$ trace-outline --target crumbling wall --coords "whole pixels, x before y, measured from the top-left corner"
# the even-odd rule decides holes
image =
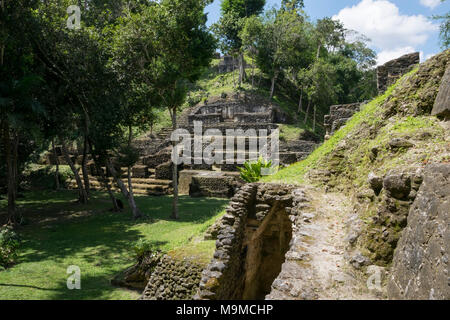
[[[231,198],[244,183],[240,178],[240,174],[238,172],[234,173],[228,172],[198,172],[197,174],[191,177],[190,182],[188,188],[188,194],[192,197],[206,197],[227,198]]]
[[[414,53],[408,54],[394,60],[392,60],[377,68],[377,84],[378,90],[380,94],[384,93],[388,87],[395,83],[399,78],[413,69],[415,65],[420,64],[420,55],[418,51]]]
[[[236,69],[238,68],[239,63],[238,59],[235,58],[231,56],[226,56],[223,56],[218,66],[218,72],[221,73],[225,73],[232,72]]]
[[[141,298],[141,300],[190,300],[197,291],[200,280],[203,267],[192,261],[182,260],[177,260],[172,258],[168,255],[164,255],[158,262],[152,271],[151,275]]]
[[[442,79],[438,94],[435,101],[432,112],[432,115],[435,115],[441,118],[445,118],[450,119],[450,67],[447,67],[444,75]]]
[[[189,122],[192,126],[194,121],[202,121],[204,125],[210,125],[223,122],[226,120],[231,120],[238,123],[273,123],[275,115],[274,107],[265,101],[248,99],[247,101],[233,101],[225,100],[211,104],[199,106],[193,110],[193,111],[189,116]]]
[[[330,107],[330,114],[325,116],[324,121],[324,126],[326,130],[326,137],[330,137],[332,135],[343,126],[344,126],[349,119],[356,113],[360,111],[360,106],[361,108],[362,103],[352,103],[354,104],[334,105]]]
[[[369,230],[362,232],[358,223],[354,223],[348,239],[351,245],[359,244],[367,249],[368,259],[381,265],[389,265],[393,259],[394,251],[398,244],[402,231],[406,226],[410,208],[416,198],[419,189],[423,180],[423,174],[422,169],[410,168],[398,168],[389,171],[384,177],[379,177],[371,173],[368,178],[371,190],[361,191],[357,196],[357,202],[355,205],[355,212],[362,212],[366,210],[366,206],[371,205],[375,213],[372,217],[369,226]]]
[[[449,267],[450,237],[450,164],[434,164],[427,168],[424,175],[424,180],[408,216],[407,226],[403,233],[396,250],[390,280],[388,284],[388,294],[391,299],[433,299],[446,300],[450,299]]]
[[[300,207],[298,203],[303,201],[303,193],[297,186],[270,184],[246,184],[236,195],[232,200],[225,215],[221,221],[221,228],[217,235],[216,250],[213,260],[203,272],[198,293],[196,299],[263,299],[271,290],[271,285],[281,271],[281,267],[285,259],[285,255],[289,248],[294,226],[292,222],[296,220]]]

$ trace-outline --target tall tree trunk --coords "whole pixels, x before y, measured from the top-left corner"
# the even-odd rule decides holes
[[[132,203],[134,203],[135,211],[133,208],[133,218],[136,219],[140,218],[142,215],[136,206],[135,201],[133,190],[132,181],[132,167],[130,166],[128,166],[128,184],[129,196],[131,200]],[[130,124],[129,129],[129,134],[128,145],[129,149],[131,147],[132,139],[132,127]]]
[[[83,183],[78,171],[75,166],[75,165],[71,159],[67,148],[65,143],[64,143],[63,139],[60,138],[60,139],[62,146],[62,152],[64,157],[66,161],[70,167],[74,175],[75,179],[76,180],[79,192],[79,202],[83,204],[87,204],[88,202],[88,196],[85,189],[84,188]]]
[[[111,173],[112,174],[124,197],[126,198],[131,209],[132,210],[133,218],[136,219],[140,218],[142,215],[135,202],[134,197],[131,197],[130,193],[129,193],[127,188],[119,176],[114,167],[109,157],[106,161],[106,162],[108,169]]]
[[[17,199],[18,188],[19,184],[19,174],[18,170],[19,158],[18,152],[19,144],[19,136],[17,132],[14,132],[13,139],[13,165],[14,171],[13,169],[14,175],[14,186],[15,184],[14,193],[15,199]]]
[[[14,175],[13,179],[14,183],[14,199],[16,202],[18,192],[19,182],[19,151],[18,153],[19,145],[19,134],[16,132],[14,132],[13,145],[13,169]],[[22,220],[22,216],[21,212],[16,210],[16,219],[20,224]]]
[[[59,172],[59,162],[56,150],[54,138],[52,138],[52,146],[53,154],[55,161],[55,176],[54,174],[55,180],[56,191],[60,190]]]
[[[87,169],[87,164],[88,146],[87,137],[85,136],[84,140],[82,161],[81,165],[83,176],[85,191],[89,198],[90,195],[90,186],[89,173]]]
[[[252,90],[254,90],[254,72],[255,68],[253,60],[252,61]]]
[[[314,105],[314,109],[313,124],[313,131],[315,134],[316,128],[316,105]]]
[[[239,56],[239,87],[241,87],[244,79],[244,58],[243,53],[240,53]]]
[[[173,200],[172,213],[171,218],[174,219],[178,220],[179,218],[178,205],[178,197],[179,199],[178,190],[178,168],[177,164],[174,163],[172,164],[173,168],[172,172],[173,174],[172,178],[173,190]],[[174,131],[177,129],[177,112],[176,107],[174,107],[172,113],[172,127]],[[174,151],[175,149],[175,142],[172,142],[173,148]]]
[[[233,58],[232,69],[232,75],[233,83],[233,87],[236,88],[235,72],[235,63]]]
[[[106,189],[109,196],[112,202],[113,206],[113,211],[115,212],[119,212],[120,210],[118,205],[117,200],[112,191],[109,181],[105,175],[102,168],[99,163],[93,147],[92,143],[88,138],[89,149],[97,172],[100,177],[100,182],[104,185],[102,186]]]
[[[320,56],[321,42],[319,42],[317,50],[316,59],[317,60],[318,60]]]
[[[270,95],[270,99],[272,99],[274,94],[276,80],[278,76],[278,72],[275,72],[273,77],[272,78],[271,84]]]
[[[128,184],[129,196],[131,200],[131,203],[133,203],[133,219],[135,219],[135,220],[141,217],[142,217],[142,215],[135,203],[135,201],[132,184],[132,167],[129,166],[128,169]]]
[[[113,210],[114,212],[118,212],[121,210],[120,209],[117,202],[117,198],[115,197],[108,180],[104,173],[102,168],[99,165],[96,159],[94,157],[94,161],[96,168],[96,169],[100,176],[101,182],[103,183],[104,187],[107,191],[108,194],[112,202],[113,206]]]
[[[299,115],[302,110],[302,106],[303,92],[303,88],[301,88],[301,92],[298,106],[298,113]]]
[[[15,171],[13,164],[13,157],[11,148],[10,129],[7,117],[6,115],[3,124],[3,128],[0,128],[1,131],[3,129],[3,142],[4,144],[7,169],[8,193],[8,209],[7,224],[14,226],[17,224],[16,211],[16,196],[15,192],[16,190],[14,173]],[[0,66],[3,67],[4,63],[5,44],[2,40],[0,47]],[[2,0],[0,4],[2,13],[3,15],[5,8],[5,1]]]
[[[305,115],[304,124],[308,123],[307,122],[310,108],[311,101],[309,98],[307,108]]]
[[[15,192],[16,188],[15,183],[15,171],[13,163],[13,151],[11,147],[10,130],[7,118],[4,122],[3,135],[3,142],[5,150],[6,161],[7,169],[7,174],[8,186],[7,190],[8,194],[8,209],[7,224],[12,226],[16,226],[17,222],[16,211],[16,196]]]

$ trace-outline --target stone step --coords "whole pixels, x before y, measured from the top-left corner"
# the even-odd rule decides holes
[[[153,190],[143,189],[135,189],[134,187],[133,191],[134,195],[151,196],[164,196],[169,195],[173,193],[172,189],[165,190],[151,189]],[[105,190],[101,187],[95,186],[91,186],[91,190],[96,191],[103,191]],[[117,188],[111,188],[114,192],[118,193],[121,191]],[[72,189],[76,189],[76,185],[74,188],[69,188]]]
[[[173,181],[169,180],[163,180],[152,178],[132,178],[132,182],[134,186],[134,184],[147,185],[154,185],[171,186]],[[93,182],[101,184],[99,177],[97,177],[89,176],[89,178],[90,182],[95,183]],[[109,183],[113,183],[114,182],[113,178],[107,178]],[[128,180],[126,179],[127,180],[123,180],[124,184],[128,185]],[[81,179],[83,179],[83,175],[80,175]],[[74,178],[72,181],[74,181],[75,182]]]
[[[137,194],[154,195],[167,195],[173,193],[172,186],[172,182],[168,180],[146,179],[140,179],[132,178],[133,188],[133,192]],[[104,190],[103,185],[96,177],[90,177],[90,188],[93,190]],[[120,192],[119,187],[114,183],[112,179],[108,179],[110,185],[113,191]],[[74,179],[69,182],[69,189],[77,189],[77,185]],[[124,180],[123,183],[128,189],[128,181]]]

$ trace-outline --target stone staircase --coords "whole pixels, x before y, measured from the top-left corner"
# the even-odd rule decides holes
[[[266,130],[268,135],[280,126],[276,123],[285,123],[285,117],[279,109],[270,102],[247,99],[241,100],[218,100],[211,104],[199,105],[184,110],[178,117],[178,127],[189,131],[189,136],[184,138],[190,140],[193,159],[191,163],[178,166],[180,179],[185,179],[185,185],[192,183],[193,189],[209,190],[205,195],[211,196],[217,188],[233,190],[242,182],[239,178],[239,168],[243,166],[244,162],[257,160],[261,154],[260,138],[257,134],[262,134],[259,130]],[[135,140],[134,144],[141,156],[139,160],[132,170],[133,174],[132,178],[134,193],[144,195],[166,195],[172,193],[172,167],[171,154],[172,150],[170,138],[173,131],[172,127],[164,127],[155,134],[149,134]],[[280,165],[286,166],[306,158],[317,146],[316,142],[305,136],[305,140],[289,141],[279,141],[279,151]],[[222,138],[222,150],[212,154],[213,158],[216,154],[222,162],[206,163],[203,158],[195,158],[194,149],[194,121],[203,121],[202,132],[204,138],[207,130],[216,129],[215,133],[207,138],[211,138],[202,144],[203,151],[213,141]],[[98,190],[103,189],[93,162],[89,160],[88,167],[91,189]],[[230,130],[234,130],[234,143],[233,150],[227,151],[227,142],[226,135]],[[102,168],[113,190],[120,191],[105,168]],[[127,184],[127,168],[121,168],[123,183]],[[210,172],[215,181],[214,184],[205,177],[205,171]],[[270,135],[267,139],[267,153],[271,154],[271,142]],[[80,166],[81,159],[74,150],[73,159]],[[256,142],[259,152],[250,151],[250,145]],[[52,165],[53,160],[50,152],[45,160]],[[70,182],[70,188],[77,188],[75,180]],[[237,151],[239,143],[245,147],[244,151]],[[184,191],[190,194],[190,190],[187,186]],[[62,156],[59,164],[64,164]],[[234,159],[234,163],[230,164],[230,159]],[[195,186],[196,180],[199,185]]]
[[[143,166],[135,166],[133,169],[132,185],[134,194],[139,195],[146,195],[157,196],[168,195],[173,192],[171,180],[155,179],[155,169],[147,169],[149,174],[146,177],[142,175],[134,175],[136,172],[142,170]],[[90,189],[93,190],[104,191],[104,187],[99,176],[89,175]],[[122,168],[121,171],[122,172],[121,177],[126,187],[128,188],[128,179],[127,168]],[[120,192],[120,190],[115,182],[114,182],[112,177],[107,177],[109,184],[114,192]],[[75,179],[72,179],[68,184],[69,189],[77,189],[77,185]],[[102,168],[105,173],[107,168]],[[83,176],[81,173],[80,176],[83,180]]]

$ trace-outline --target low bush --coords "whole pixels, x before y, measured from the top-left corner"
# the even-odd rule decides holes
[[[159,251],[156,245],[149,241],[144,239],[139,239],[133,246],[133,250],[135,258],[139,259],[139,258],[149,254],[153,252],[155,252]]]
[[[258,182],[262,177],[263,172],[262,171],[263,169],[267,169],[271,170],[272,168],[272,161],[267,161],[261,157],[256,161],[252,162],[250,161],[245,163],[243,168],[239,168],[240,172],[240,175],[243,180],[249,183]]]
[[[9,227],[0,227],[0,267],[7,268],[15,263],[17,259],[20,243],[20,239],[16,232],[15,232]]]

